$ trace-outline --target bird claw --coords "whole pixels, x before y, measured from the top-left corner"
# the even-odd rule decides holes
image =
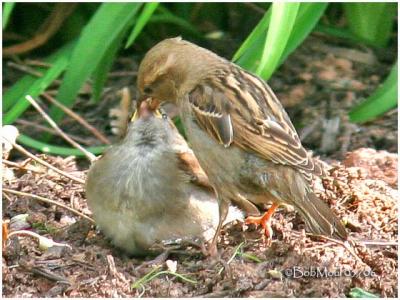
[[[251,217],[247,217],[245,221],[245,224],[254,224],[257,229],[260,224],[264,230],[265,242],[269,247],[271,244],[273,233],[273,231],[270,223],[271,221],[271,219],[270,218],[266,218],[263,216],[256,217],[252,216]]]

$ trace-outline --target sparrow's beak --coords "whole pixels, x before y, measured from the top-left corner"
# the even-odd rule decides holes
[[[133,117],[131,118],[131,122],[133,122],[141,118],[145,119],[150,117],[151,116],[157,117],[158,118],[162,118],[162,115],[158,109],[158,105],[159,104],[155,105],[152,98],[145,98],[143,99],[139,99],[137,108],[134,113]]]
[[[155,110],[153,111],[158,110],[160,103],[160,101],[156,99],[152,98],[148,98],[150,99],[148,100],[150,109]]]

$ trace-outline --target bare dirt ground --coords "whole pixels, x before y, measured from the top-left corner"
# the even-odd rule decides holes
[[[205,257],[200,250],[192,246],[175,249],[166,262],[158,264],[147,263],[153,258],[129,258],[113,247],[89,221],[66,209],[3,190],[3,221],[12,219],[8,226],[8,232],[26,229],[72,247],[52,247],[41,251],[36,240],[27,236],[10,237],[3,246],[2,271],[3,297],[257,297],[340,297],[357,296],[355,287],[381,297],[397,297],[398,240],[397,175],[397,110],[388,113],[376,120],[363,125],[349,124],[346,114],[361,98],[369,95],[388,74],[391,63],[368,49],[360,49],[320,36],[312,36],[288,60],[269,82],[287,109],[306,146],[332,166],[328,176],[315,184],[316,191],[342,220],[355,243],[352,251],[337,242],[305,234],[303,221],[293,210],[282,208],[274,215],[272,224],[274,235],[271,246],[266,246],[261,230],[236,222],[225,226],[219,245],[219,258]],[[86,203],[83,185],[46,168],[12,150],[8,160],[17,164],[3,162],[3,189],[33,194],[58,201],[87,215],[92,215]],[[115,75],[110,79],[101,104],[88,104],[84,91],[74,110],[111,137],[108,113],[118,102],[117,90],[134,82],[134,77]],[[43,159],[60,169],[84,181],[88,165],[87,161],[37,154]],[[88,136],[74,121],[66,119],[61,125],[69,134],[77,136],[92,146],[100,141]],[[113,73],[135,70],[137,63],[129,58],[120,58]],[[20,124],[16,125],[22,132],[32,135],[41,133],[39,128]],[[39,124],[40,116],[32,109],[23,115],[26,120]],[[328,121],[339,124],[336,130],[324,130]]]

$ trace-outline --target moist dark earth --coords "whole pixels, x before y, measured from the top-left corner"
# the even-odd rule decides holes
[[[353,241],[353,246],[346,246],[332,240],[307,234],[302,220],[292,209],[281,207],[274,216],[272,223],[274,235],[270,246],[266,243],[262,230],[238,221],[225,226],[219,244],[219,257],[207,257],[195,246],[175,247],[165,262],[150,262],[154,258],[132,258],[115,249],[90,222],[65,209],[30,198],[3,191],[3,222],[11,219],[7,226],[9,231],[27,229],[58,242],[67,244],[72,247],[52,247],[41,251],[35,238],[27,236],[14,236],[3,243],[2,269],[3,297],[307,297],[349,297],[358,288],[381,297],[397,297],[398,240],[397,177],[397,110],[393,110],[373,121],[362,125],[350,123],[347,116],[349,110],[374,91],[387,75],[393,62],[388,59],[389,53],[379,53],[321,35],[312,35],[280,68],[269,82],[291,117],[302,139],[303,144],[331,166],[328,176],[315,182],[315,191],[343,221]],[[7,160],[18,164],[3,163],[3,188],[42,196],[62,203],[90,216],[83,185],[46,168],[20,154],[14,148]],[[135,71],[139,62],[130,57],[120,57],[115,64],[100,103],[94,104],[88,101],[87,91],[83,90],[73,109],[113,141],[119,140],[111,132],[109,110],[119,105],[118,89],[129,87],[134,95]],[[89,165],[87,161],[72,157],[64,158],[48,155],[36,154],[53,166],[84,180]],[[94,137],[90,136],[73,120],[66,118],[60,125],[67,133],[78,138],[84,146],[102,144]],[[42,133],[39,127],[20,123],[15,124],[21,132],[31,136]],[[45,125],[35,110],[29,110],[23,115],[22,120]],[[56,138],[53,143],[63,143],[62,139]],[[6,83],[19,74],[12,74]],[[3,75],[18,71],[10,70]],[[57,90],[57,84],[51,88]]]

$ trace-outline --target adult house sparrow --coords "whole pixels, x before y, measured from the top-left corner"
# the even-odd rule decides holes
[[[262,225],[267,236],[271,236],[270,217],[279,205],[286,204],[294,206],[303,218],[306,224],[312,232],[346,240],[347,236],[345,228],[327,205],[314,194],[310,186],[313,175],[322,175],[322,167],[303,147],[296,131],[283,107],[270,88],[263,80],[210,51],[179,38],[165,39],[149,50],[140,64],[137,82],[140,93],[144,96],[152,97],[154,106],[163,101],[176,103],[180,108],[182,120],[191,146],[195,154],[217,192],[220,205],[220,223],[224,220],[229,202],[234,200],[238,206],[251,206],[255,204],[272,203],[271,208],[262,217],[250,217],[245,221]],[[211,250],[215,251],[220,225],[211,245]]]
[[[147,102],[142,102],[131,122],[123,140],[109,149],[89,170],[86,183],[86,194],[89,206],[97,224],[107,237],[118,247],[133,255],[146,255],[152,245],[161,241],[181,238],[186,239],[197,237],[202,237],[207,240],[211,239],[219,222],[218,205],[214,191],[210,185],[207,177],[187,144],[169,119],[149,109]],[[238,209],[230,208],[230,219],[241,218],[241,213]]]

